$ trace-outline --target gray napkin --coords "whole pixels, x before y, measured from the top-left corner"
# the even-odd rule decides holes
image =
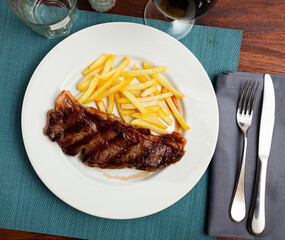
[[[216,93],[218,101],[220,121],[218,141],[215,153],[210,168],[210,172],[208,222],[208,235],[213,236],[230,237],[269,240],[278,240],[285,239],[285,140],[285,76],[271,75],[273,82],[275,91],[276,103],[275,123],[270,155],[268,165],[266,188],[266,225],[265,230],[262,235],[258,237],[250,235],[247,229],[247,219],[252,196],[255,176],[256,162],[258,155],[258,140],[263,92],[263,74],[259,74],[240,72],[228,72],[218,76],[216,83]],[[252,124],[248,133],[248,143],[245,176],[245,187],[247,214],[245,219],[240,223],[235,223],[229,219],[229,207],[236,178],[237,172],[241,159],[243,143],[243,136],[236,123],[236,110],[239,97],[241,94],[243,86],[246,80],[254,80],[260,82],[259,91],[257,95]]]

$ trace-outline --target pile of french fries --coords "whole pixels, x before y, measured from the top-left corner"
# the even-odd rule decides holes
[[[173,124],[173,119],[169,116],[172,114],[180,124],[183,129],[188,130],[190,128],[180,113],[176,98],[183,98],[184,94],[179,91],[158,74],[167,70],[167,66],[152,67],[146,62],[143,63],[143,70],[133,64],[133,70],[128,71],[124,70],[130,65],[130,59],[126,56],[117,66],[113,68],[113,64],[117,55],[111,54],[103,54],[89,65],[82,73],[84,77],[79,83],[77,87],[81,93],[75,98],[82,104],[87,104],[94,101],[99,110],[108,113],[113,113],[115,104],[121,117],[124,122],[136,126],[149,129],[160,134],[167,134],[166,129]],[[107,109],[103,100],[107,98]],[[138,83],[131,84],[136,78]]]

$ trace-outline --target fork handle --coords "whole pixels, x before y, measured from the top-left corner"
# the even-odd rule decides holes
[[[254,191],[253,198],[250,211],[249,214],[248,229],[251,234],[255,235],[259,235],[264,231],[265,227],[265,191],[266,185],[267,163],[267,159],[259,159],[258,161],[257,168],[256,179]]]
[[[232,220],[236,222],[240,222],[244,219],[246,214],[245,193],[244,189],[245,175],[246,151],[247,153],[247,136],[245,133],[244,136],[243,153],[242,157],[241,166],[238,175],[233,193],[232,200],[230,206],[230,215]]]

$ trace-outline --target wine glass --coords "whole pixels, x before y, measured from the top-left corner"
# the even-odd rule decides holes
[[[169,34],[179,40],[185,37],[192,29],[195,23],[195,19],[203,15],[213,7],[217,0],[149,0],[145,8],[144,13],[144,20],[146,25],[154,27],[163,31]],[[163,24],[159,20],[163,20],[167,22]]]

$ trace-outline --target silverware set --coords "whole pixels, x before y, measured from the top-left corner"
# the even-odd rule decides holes
[[[264,79],[263,102],[259,133],[258,157],[257,164],[254,191],[248,217],[248,231],[254,235],[259,235],[265,230],[265,200],[266,178],[267,166],[271,145],[275,116],[275,97],[273,83],[269,74],[265,74]],[[244,220],[246,215],[245,192],[245,172],[246,162],[247,140],[247,134],[252,122],[255,101],[259,86],[259,83],[247,81],[245,84],[238,104],[236,116],[237,123],[243,134],[244,143],[243,146],[243,152],[239,170],[237,176],[229,211],[231,219],[236,222],[240,222]]]

